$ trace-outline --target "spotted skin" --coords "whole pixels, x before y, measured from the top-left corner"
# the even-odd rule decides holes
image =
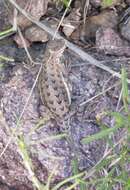
[[[64,119],[68,114],[70,106],[70,92],[67,72],[65,67],[63,63],[62,64],[62,59],[63,53],[66,47],[65,42],[62,40],[53,40],[55,41],[50,41],[47,46],[46,49],[44,56],[43,65],[41,73],[39,79],[39,86],[40,96],[43,103],[49,110],[53,118],[57,121],[62,123]]]

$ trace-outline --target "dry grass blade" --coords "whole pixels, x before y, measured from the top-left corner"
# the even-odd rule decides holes
[[[12,25],[13,25],[11,28],[6,30],[2,32],[0,32],[0,40],[5,38],[6,37],[7,37],[13,34],[17,31],[17,11],[18,13],[17,9],[14,9],[14,14],[13,21]]]
[[[21,31],[19,27],[18,28],[18,33],[20,37],[24,48],[29,59],[32,65],[34,62],[35,61],[33,61],[31,56],[29,52],[25,41]]]
[[[66,184],[71,181],[76,179],[77,178],[84,176],[85,172],[82,172],[78,174],[67,178],[64,180],[60,182],[53,188],[51,189],[53,190],[57,190],[62,186],[65,184]],[[78,185],[78,183],[75,184]]]
[[[72,0],[69,0],[67,7],[65,10],[63,15],[58,25],[58,27],[57,27],[53,37],[53,41],[54,40],[59,29],[62,23],[67,12],[71,4]]]
[[[20,153],[23,160],[24,165],[28,172],[30,180],[32,181],[34,187],[35,187],[39,190],[46,190],[45,186],[42,184],[41,183],[36,176],[33,170],[34,170],[32,161],[29,155],[27,148],[27,146],[24,140],[23,136],[19,136],[21,137],[17,138],[17,142],[19,150],[19,154]]]
[[[122,79],[122,96],[124,107],[126,112],[128,113],[129,109],[128,111],[129,96],[129,93],[127,81],[127,74],[125,69],[123,68],[122,67],[121,77],[122,75],[121,81]]]
[[[84,8],[83,17],[84,23],[85,25],[86,17],[87,13],[89,4],[89,0],[86,0]]]
[[[114,85],[104,90],[96,95],[85,101],[81,103],[80,102],[80,106],[83,106],[88,103],[100,96],[105,94],[105,93],[109,91],[120,84],[119,82],[118,84],[114,84]]]
[[[65,87],[67,93],[69,104],[70,106],[71,104],[71,96],[70,91],[66,82],[62,73],[61,71],[60,76],[61,74],[61,78]]]

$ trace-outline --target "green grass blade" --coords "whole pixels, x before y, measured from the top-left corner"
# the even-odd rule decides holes
[[[125,116],[118,112],[109,112],[108,115],[114,117],[115,121],[115,124],[121,127],[122,126],[126,126],[124,125],[128,124],[127,119]]]
[[[11,35],[17,31],[13,29],[15,28],[13,27],[4,31],[0,32],[0,39],[2,39],[6,37]]]
[[[128,103],[130,100],[129,99],[128,90],[127,75],[126,71],[123,67],[121,71],[121,75],[122,89],[122,96],[124,107],[126,112],[128,112]]]
[[[17,138],[17,142],[20,154],[21,154],[23,161],[23,163],[29,174],[30,179],[35,187],[37,187],[38,190],[45,190],[45,186],[42,184],[40,182],[36,176],[35,175],[33,167],[32,161],[29,155],[28,151],[27,146],[24,140],[24,138],[22,135]]]
[[[59,190],[60,187],[71,181],[76,179],[77,178],[82,177],[85,173],[86,172],[82,172],[78,174],[67,178],[64,180],[60,182],[53,188],[51,189],[54,190]],[[76,185],[78,185],[77,182]]]
[[[0,55],[0,62],[1,60],[5,61],[9,61],[13,62],[15,60],[13,58],[2,56],[4,55]]]
[[[92,142],[92,141],[101,139],[107,136],[116,131],[119,127],[117,125],[117,127],[106,129],[105,129],[100,132],[90,136],[86,137],[81,140],[82,143],[85,144]]]
[[[102,3],[102,7],[104,7],[104,8],[112,5],[113,4],[113,0],[103,0]]]
[[[75,175],[79,173],[78,166],[78,160],[77,159],[73,159],[72,162],[72,167],[74,175]],[[86,190],[86,184],[84,184],[80,182],[80,178],[76,178],[75,181],[75,182],[79,183],[80,189],[81,190]]]
[[[62,1],[66,8],[68,7],[69,1],[70,0],[62,0]]]

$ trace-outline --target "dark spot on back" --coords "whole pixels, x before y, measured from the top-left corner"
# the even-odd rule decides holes
[[[44,78],[46,82],[48,79],[48,78],[45,74]]]
[[[54,89],[56,91],[59,89],[55,86]]]
[[[47,92],[47,96],[50,96],[50,94],[51,93]]]
[[[61,107],[61,110],[64,111],[64,107]]]
[[[52,72],[51,76],[54,77],[55,76]]]
[[[55,80],[51,80],[53,81],[51,82],[55,84],[57,82]]]
[[[46,86],[47,90],[49,87],[49,85],[47,83]]]
[[[56,98],[59,98],[61,96],[58,94],[54,96],[58,97]]]
[[[56,108],[52,108],[54,112],[55,111],[56,113]]]
[[[63,102],[60,100],[58,100],[58,104],[61,104]]]
[[[64,81],[60,80],[60,84],[64,83],[62,82]]]

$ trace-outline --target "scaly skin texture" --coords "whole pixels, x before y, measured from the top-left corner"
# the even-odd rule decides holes
[[[65,42],[62,40],[53,40],[48,43],[44,56],[43,66],[39,79],[39,88],[41,99],[44,105],[48,108],[50,112],[52,117],[58,122],[59,122],[63,121],[65,116],[66,116],[69,111],[70,101],[70,94],[68,82],[67,72],[65,67],[61,60],[63,53],[66,47]]]

